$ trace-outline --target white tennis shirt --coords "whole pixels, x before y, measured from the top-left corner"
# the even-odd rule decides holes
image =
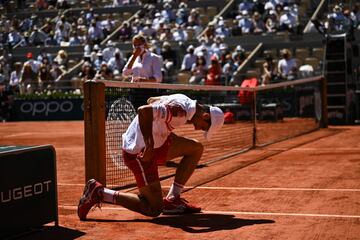
[[[141,78],[145,78],[154,77],[156,80],[156,82],[162,82],[162,71],[161,73],[162,65],[162,60],[161,56],[158,55],[153,53],[146,50],[146,54],[145,52],[141,60],[140,56],[138,56],[135,60],[133,65],[131,69],[128,69],[128,65],[133,56],[131,56],[126,64],[123,69],[123,73],[122,73],[124,77],[132,77],[132,82],[136,82],[138,78],[143,77]]]
[[[154,148],[158,148],[162,146],[172,131],[174,129],[187,123],[187,121],[192,119],[196,111],[196,100],[193,100],[182,94],[172,94],[174,95],[163,96],[157,101],[151,104],[153,107],[153,117],[152,130],[154,142]],[[126,132],[122,136],[122,149],[131,154],[138,154],[145,146],[143,136],[140,128],[138,116],[136,116],[129,126]]]

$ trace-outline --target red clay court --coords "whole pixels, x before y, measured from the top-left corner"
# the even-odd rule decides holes
[[[83,189],[85,179],[84,154],[84,129],[82,120],[74,122],[24,122],[0,124],[0,145],[25,145],[29,146],[49,144],[55,146],[57,158],[58,202],[60,228],[46,227],[42,230],[22,237],[19,239],[89,239],[93,240],[102,239],[276,239],[360,239],[360,126],[331,127],[261,148],[257,148],[196,170],[189,183],[183,197],[203,207],[203,213],[194,215],[166,216],[162,215],[156,218],[149,218],[129,211],[117,206],[103,204],[101,208],[89,213],[89,220],[84,222],[79,221],[76,212],[78,201]],[[171,178],[161,182],[165,190],[173,182]]]

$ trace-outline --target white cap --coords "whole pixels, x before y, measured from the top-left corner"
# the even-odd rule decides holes
[[[205,132],[204,135],[206,139],[206,140],[210,140],[214,133],[218,131],[223,125],[224,121],[224,114],[220,108],[211,106],[210,107],[211,125],[208,131]]]

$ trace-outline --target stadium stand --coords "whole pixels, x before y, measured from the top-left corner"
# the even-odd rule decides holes
[[[112,77],[117,80],[122,80],[121,69],[132,51],[131,37],[139,33],[146,35],[152,46],[151,50],[165,58],[169,55],[164,49],[169,48],[173,53],[173,59],[164,61],[164,83],[188,83],[192,73],[182,70],[181,66],[189,45],[194,46],[195,55],[203,54],[202,48],[206,48],[207,67],[211,57],[215,55],[222,68],[221,84],[240,85],[242,81],[250,76],[260,78],[264,75],[265,57],[271,56],[276,67],[281,57],[281,51],[285,48],[289,49],[297,64],[297,68],[305,71],[298,77],[323,74],[326,64],[326,45],[324,39],[330,30],[349,30],[348,39],[355,36],[360,23],[359,4],[352,1],[334,1],[306,0],[281,1],[277,4],[273,1],[234,0],[224,1],[209,0],[195,1],[173,1],[169,0],[147,1],[114,1],[110,0],[96,1],[15,1],[2,1],[0,7],[0,19],[2,52],[1,67],[3,85],[9,86],[10,78],[16,67],[25,68],[26,63],[30,63],[35,75],[39,78],[39,69],[45,69],[48,73],[41,75],[49,77],[51,84],[42,84],[35,92],[50,89],[65,91],[81,89],[82,81],[95,76]],[[115,57],[115,51],[120,57],[109,62],[111,57]],[[56,55],[66,56],[64,61]],[[54,84],[59,80],[63,84]],[[14,92],[20,91],[18,86]]]

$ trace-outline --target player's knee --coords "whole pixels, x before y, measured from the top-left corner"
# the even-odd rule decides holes
[[[197,141],[194,141],[193,148],[194,151],[198,154],[202,154],[204,150],[204,148],[203,144]]]

